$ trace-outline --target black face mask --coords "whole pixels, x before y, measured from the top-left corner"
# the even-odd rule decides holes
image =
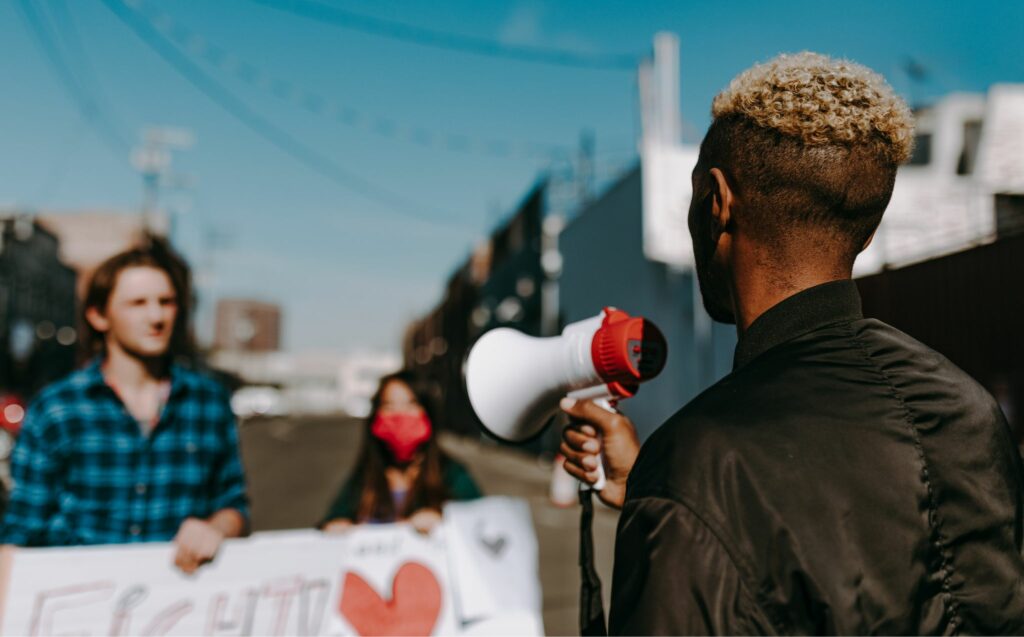
[[[715,264],[714,259],[717,243],[713,226],[713,194],[707,182],[710,177],[706,175],[697,180],[691,201],[688,216],[688,222],[695,260],[695,267],[704,307],[713,320],[728,324],[735,324],[735,318],[732,306],[729,283],[727,274],[721,266]]]

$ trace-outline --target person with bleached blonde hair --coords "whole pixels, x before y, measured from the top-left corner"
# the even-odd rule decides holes
[[[618,529],[609,629],[612,634],[1024,634],[1024,471],[1006,422],[993,398],[981,386],[935,351],[882,322],[864,317],[852,272],[855,256],[869,244],[892,195],[897,168],[912,152],[912,114],[880,76],[861,65],[812,53],[781,56],[743,72],[713,100],[713,121],[700,147],[688,219],[704,306],[714,319],[735,324],[739,335],[732,372],[668,419],[640,448],[632,422],[585,401],[564,400],[563,409],[576,421],[562,436],[567,471],[593,484],[602,451],[608,484],[599,497],[622,511]]]

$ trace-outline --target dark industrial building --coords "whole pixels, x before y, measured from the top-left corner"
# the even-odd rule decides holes
[[[484,332],[499,326],[511,327],[538,337],[542,328],[541,292],[545,276],[540,265],[542,224],[546,198],[546,180],[540,180],[530,191],[516,210],[449,278],[444,298],[429,314],[411,324],[407,329],[403,345],[404,364],[433,380],[437,397],[444,408],[440,416],[442,428],[469,435],[479,434],[479,424],[470,406],[462,376],[462,366],[472,343]]]
[[[1005,229],[1003,235],[993,243],[935,259],[859,279],[858,283],[863,299],[865,315],[878,318],[906,332],[944,355],[986,387],[999,402],[1009,421],[1019,445],[1024,437],[1024,300],[1024,233],[1014,234]],[[1024,210],[1015,221],[1024,231]]]
[[[59,260],[57,238],[27,215],[16,215],[0,219],[0,391],[13,394],[27,400],[42,387],[71,371],[76,362],[77,328],[75,285],[76,273]]]

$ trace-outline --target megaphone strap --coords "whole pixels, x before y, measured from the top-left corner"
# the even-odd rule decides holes
[[[607,635],[601,590],[601,582],[594,564],[594,554],[592,530],[594,512],[592,496],[593,489],[580,489],[579,494],[581,508],[579,562],[581,577],[580,606],[579,620],[580,626],[580,634],[585,637],[590,636],[603,636]]]

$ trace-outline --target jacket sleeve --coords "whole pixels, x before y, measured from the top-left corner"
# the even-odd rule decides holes
[[[11,473],[14,485],[4,517],[0,543],[27,546],[44,546],[50,543],[50,526],[60,527],[61,520],[57,518],[58,500],[63,489],[66,469],[66,446],[58,422],[48,414],[45,403],[37,401],[28,410],[11,458]]]
[[[731,554],[709,526],[684,505],[667,498],[646,497],[628,501],[622,512],[617,536],[609,629],[609,634],[654,635],[773,634],[777,633],[754,598]]]

